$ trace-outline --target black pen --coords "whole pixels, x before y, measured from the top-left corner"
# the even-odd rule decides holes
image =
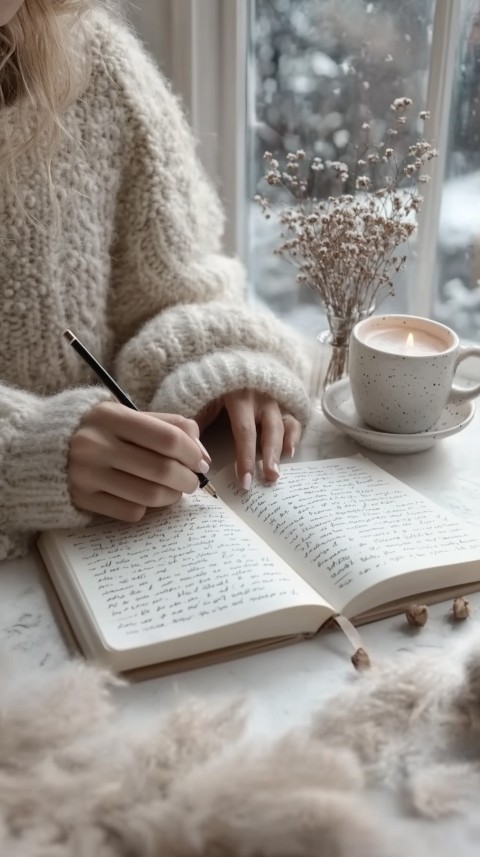
[[[140,410],[113,378],[91,353],[68,328],[63,335],[77,353],[90,367],[99,379],[110,391],[120,403],[129,408],[138,411]],[[218,497],[216,490],[212,484],[204,474],[196,473],[199,483],[200,488],[209,495],[214,497]]]

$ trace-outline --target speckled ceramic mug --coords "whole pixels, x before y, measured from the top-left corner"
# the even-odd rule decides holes
[[[449,327],[429,319],[406,315],[372,316],[357,323],[351,334],[349,357],[349,372],[353,399],[359,415],[370,426],[381,431],[395,433],[414,433],[428,430],[436,423],[447,403],[464,401],[480,395],[480,384],[470,388],[463,388],[454,384],[454,375],[459,364],[469,356],[480,357],[480,346],[465,347],[460,345],[457,334]]]

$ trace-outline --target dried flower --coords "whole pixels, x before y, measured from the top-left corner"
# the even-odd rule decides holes
[[[404,111],[408,109],[412,104],[412,99],[405,97],[402,97],[395,99],[390,108],[395,112]]]
[[[466,619],[470,616],[470,609],[469,602],[465,598],[461,597],[457,597],[453,602],[452,611],[454,620],[458,621],[462,621]]]
[[[369,187],[370,185],[370,179],[366,176],[361,176],[357,178],[356,183],[356,188],[359,189],[365,189]]]
[[[351,661],[356,670],[360,671],[368,669],[371,667],[371,662],[368,653],[364,649],[360,647],[356,651],[351,657]]]
[[[361,142],[354,146],[355,155],[352,168],[342,161],[324,161],[317,156],[310,160],[302,149],[286,154],[286,169],[281,169],[271,152],[265,152],[266,180],[276,201],[280,193],[286,192],[294,198],[296,204],[275,206],[275,213],[282,227],[281,240],[276,252],[293,263],[298,270],[297,282],[306,284],[317,294],[330,315],[340,318],[356,318],[393,292],[393,276],[404,269],[407,254],[397,251],[412,236],[416,228],[417,217],[423,198],[418,191],[419,185],[426,185],[429,179],[424,166],[439,153],[423,137],[410,146],[403,158],[396,153],[396,138],[405,121],[413,100],[405,96],[394,100],[391,106],[395,119],[382,141],[374,143],[369,122],[364,121],[361,126]],[[272,203],[259,193],[255,198],[267,218],[272,214]],[[428,110],[421,113],[427,119]]]
[[[423,627],[428,620],[429,612],[428,607],[425,605],[411,604],[406,611],[406,617],[408,624],[414,627]]]

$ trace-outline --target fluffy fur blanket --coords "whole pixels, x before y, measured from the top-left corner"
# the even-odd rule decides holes
[[[480,660],[477,640],[464,650],[445,657],[409,657],[379,665],[353,679],[351,686],[304,726],[266,744],[248,737],[248,717],[242,704],[233,701],[214,710],[192,700],[168,716],[145,724],[141,735],[131,733],[111,700],[111,686],[117,681],[105,672],[75,661],[59,671],[21,681],[3,665],[0,707],[0,854],[17,857],[256,857],[397,857],[406,853],[423,854],[421,843],[395,837],[371,799],[372,789],[382,787],[416,814],[434,818],[468,810],[480,784]]]

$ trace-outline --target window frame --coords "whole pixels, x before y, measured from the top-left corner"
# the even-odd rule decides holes
[[[427,135],[434,143],[440,154],[429,163],[427,172],[431,179],[424,201],[419,213],[416,246],[417,257],[415,271],[415,283],[422,284],[421,288],[410,287],[408,295],[408,309],[411,314],[422,316],[432,316],[438,269],[437,254],[437,239],[440,220],[442,193],[446,170],[450,115],[455,68],[456,52],[463,0],[436,0],[432,37],[426,103],[431,116],[426,128]]]
[[[171,17],[172,67],[170,76],[173,88],[181,96],[199,145],[199,155],[207,172],[218,188],[226,210],[225,249],[245,261],[246,124],[247,0],[201,0],[171,0]]]

